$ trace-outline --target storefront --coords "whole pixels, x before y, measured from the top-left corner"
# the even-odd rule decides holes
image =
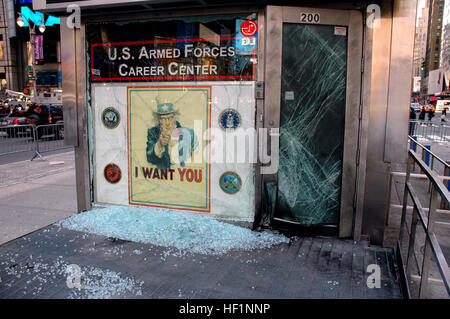
[[[274,6],[253,1],[245,6],[209,5],[202,1],[187,9],[186,1],[172,2],[171,8],[139,1],[128,7],[119,2],[73,1],[82,7],[80,27],[70,28],[71,16],[61,20],[63,97],[67,143],[74,146],[77,166],[78,207],[81,212],[95,205],[139,205],[183,210],[250,221],[256,229],[262,226],[289,225],[334,229],[337,236],[359,239],[365,233],[376,242],[382,240],[384,223],[382,202],[386,200],[387,175],[392,167],[403,165],[406,159],[406,139],[410,85],[401,85],[401,80],[412,75],[398,70],[412,71],[415,6],[413,1],[382,1],[370,8],[365,1],[312,7],[307,1],[301,6]],[[38,1],[34,9],[62,13],[67,3]],[[389,106],[404,103],[405,109]],[[409,46],[412,53],[399,50]]]

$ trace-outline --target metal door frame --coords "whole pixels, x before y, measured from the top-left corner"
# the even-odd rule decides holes
[[[339,237],[351,237],[353,233],[354,222],[356,210],[356,194],[357,176],[359,161],[359,127],[361,115],[361,100],[363,36],[363,16],[361,12],[354,10],[342,10],[280,6],[267,6],[266,13],[265,91],[264,120],[264,127],[268,129],[280,128],[282,45],[283,23],[298,23],[343,26],[347,26],[348,35],[346,101],[344,148],[342,172],[341,197],[339,224]],[[301,22],[301,13],[310,14],[320,14],[320,19],[319,23]],[[263,176],[264,180],[277,180],[277,174],[270,176]],[[271,138],[280,138],[275,136]]]

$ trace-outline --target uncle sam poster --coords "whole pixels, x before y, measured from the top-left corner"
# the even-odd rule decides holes
[[[203,136],[210,126],[211,87],[199,86],[188,87],[184,86],[150,86],[146,87],[128,87],[128,138],[129,184],[129,204],[142,205],[206,212],[210,212],[210,176],[208,136]]]

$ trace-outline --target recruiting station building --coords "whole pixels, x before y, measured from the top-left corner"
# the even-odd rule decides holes
[[[189,211],[194,213],[250,221],[255,229],[266,227],[332,231],[336,236],[358,240],[367,235],[373,243],[382,245],[390,171],[405,169],[407,150],[407,135],[416,11],[416,1],[274,1],[65,1],[33,1],[33,9],[61,16],[62,77],[66,143],[75,148],[78,212],[104,205],[140,205]]]

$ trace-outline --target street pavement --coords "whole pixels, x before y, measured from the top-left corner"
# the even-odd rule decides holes
[[[70,216],[75,213],[77,208],[76,197],[75,175],[74,154],[72,150],[64,153],[49,155],[44,155],[44,160],[38,158],[32,161],[26,160],[4,164],[0,164],[0,244],[22,236]]]

